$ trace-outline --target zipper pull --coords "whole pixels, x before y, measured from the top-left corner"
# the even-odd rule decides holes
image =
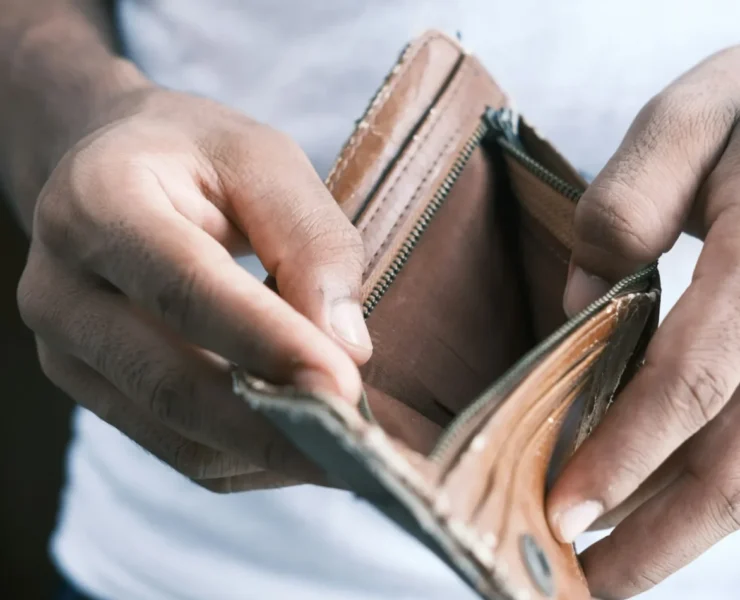
[[[489,128],[489,134],[491,134],[497,139],[502,138],[516,148],[521,148],[521,144],[518,134],[518,117],[511,108],[506,108],[496,109],[488,107],[483,117]]]

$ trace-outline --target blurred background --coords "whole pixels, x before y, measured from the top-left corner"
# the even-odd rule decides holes
[[[27,600],[48,599],[54,596],[57,580],[47,553],[47,540],[55,521],[58,495],[63,478],[63,465],[72,405],[67,397],[48,382],[38,366],[33,336],[20,319],[16,304],[16,284],[24,267],[28,244],[27,240],[4,201],[0,201],[0,400],[2,404],[0,423],[0,573],[0,597]]]

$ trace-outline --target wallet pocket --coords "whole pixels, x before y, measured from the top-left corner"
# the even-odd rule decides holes
[[[479,62],[447,37],[433,31],[410,45],[375,98],[343,151],[327,184],[362,235],[367,252],[363,288],[364,311],[375,348],[371,360],[361,369],[365,393],[359,407],[340,397],[311,395],[289,386],[276,386],[235,370],[235,391],[327,472],[330,479],[362,496],[446,561],[480,596],[489,600],[536,598],[585,600],[590,596],[572,547],[557,542],[549,530],[544,509],[547,472],[565,416],[574,415],[575,426],[566,438],[559,455],[568,456],[602,417],[618,388],[637,366],[657,320],[659,287],[656,264],[622,280],[605,295],[569,319],[561,306],[572,243],[573,213],[586,183],[546,141],[505,107],[506,99]]]
[[[586,187],[585,181],[562,160],[557,152],[520,118],[516,117],[511,110],[504,108],[497,110],[489,109],[485,116],[491,132],[502,153],[510,187],[518,205],[519,248],[525,287],[527,291],[533,332],[536,341],[540,341],[565,322],[566,316],[561,305],[567,276],[569,259],[573,243],[573,221],[576,204]]]

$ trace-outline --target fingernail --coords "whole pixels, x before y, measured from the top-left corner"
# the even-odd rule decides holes
[[[595,501],[586,501],[570,508],[561,513],[556,519],[556,528],[560,539],[564,542],[569,543],[573,543],[578,536],[585,532],[592,523],[603,514],[603,506],[601,502]]]
[[[372,342],[363,315],[360,305],[356,302],[349,300],[342,300],[333,305],[331,311],[331,324],[335,334],[339,337],[346,343],[354,347],[359,348],[368,353],[372,352]]]
[[[578,266],[573,266],[565,291],[564,296],[563,306],[567,316],[570,318],[585,308],[591,303],[607,293],[611,287],[607,281],[595,275],[590,274]]]

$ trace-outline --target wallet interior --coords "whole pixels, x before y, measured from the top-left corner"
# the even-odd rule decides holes
[[[548,527],[543,508],[547,472],[561,427],[572,406],[581,400],[571,433],[561,452],[567,457],[602,416],[619,385],[638,364],[646,333],[657,316],[657,276],[654,265],[616,284],[609,293],[569,320],[563,312],[562,301],[572,243],[573,212],[586,183],[552,147],[506,106],[508,102],[478,62],[441,34],[428,34],[409,48],[358,124],[327,182],[364,239],[366,254],[362,305],[374,345],[373,357],[361,370],[367,399],[358,408],[341,399],[311,397],[287,386],[275,386],[244,373],[235,374],[235,391],[266,416],[332,476],[369,501],[436,552],[484,598],[515,600],[540,597],[578,600],[590,597],[571,547],[556,542]]]
[[[392,256],[379,281],[395,278],[381,293],[371,294],[366,302],[367,321],[374,344],[374,356],[362,370],[370,407],[388,403],[388,396],[410,407],[440,427],[444,427],[527,352],[566,322],[562,304],[570,251],[570,231],[574,202],[546,185],[513,158],[504,155],[488,123],[481,114],[482,137],[477,129],[461,156],[465,163],[420,238],[401,246],[408,255],[400,270]],[[371,204],[356,220],[360,228],[374,217]],[[549,221],[544,213],[553,211],[554,203],[563,214],[562,220]],[[584,184],[573,174],[567,173],[574,180],[573,189]],[[527,196],[525,202],[520,201],[519,194]],[[432,449],[420,446],[422,452]]]

